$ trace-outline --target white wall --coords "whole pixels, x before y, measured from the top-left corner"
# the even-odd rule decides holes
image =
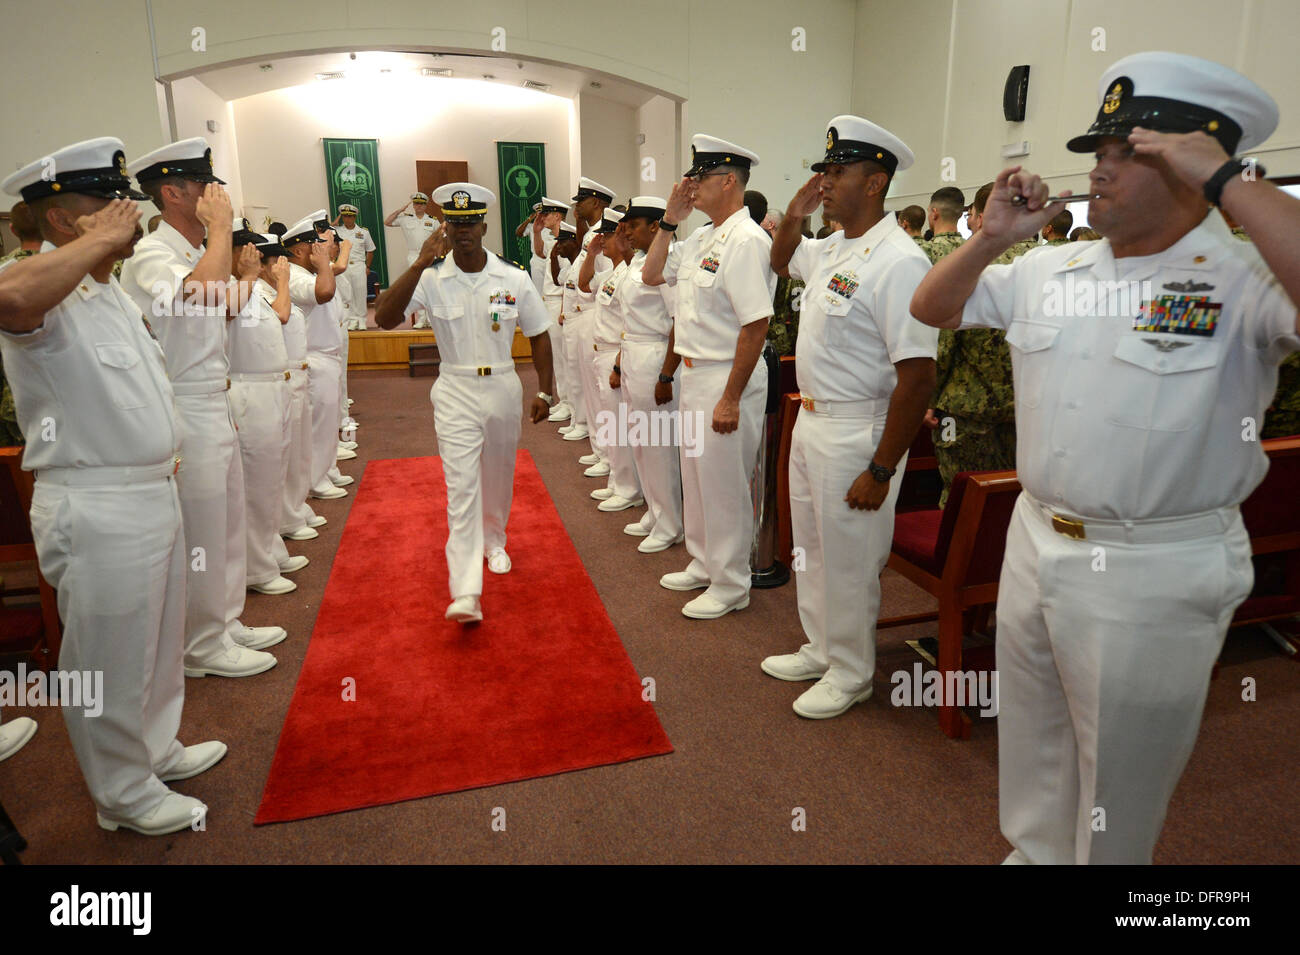
[[[570,101],[560,97],[473,80],[392,77],[372,83],[362,80],[319,82],[234,100],[232,107],[239,138],[243,201],[250,206],[268,206],[273,217],[288,224],[328,203],[322,137],[378,139],[379,173],[385,215],[403,204],[415,187],[415,160],[466,160],[470,179],[499,193],[496,141],[545,142],[548,195],[571,197],[569,142]],[[384,230],[381,223],[361,222],[375,234],[386,232],[390,262],[400,262],[405,251],[399,229]],[[487,217],[487,247],[501,249],[499,212],[494,208]]]
[[[684,170],[680,165],[676,126],[676,102],[666,97],[656,96],[637,110],[636,121],[637,131],[645,136],[645,142],[638,147],[638,179],[636,195],[652,195],[667,199],[673,184]]]
[[[581,158],[581,174],[592,178],[616,192],[616,203],[622,203],[637,193],[638,185],[637,111],[631,107],[585,92],[579,95]]]
[[[178,140],[202,136],[212,148],[215,174],[226,182],[226,188],[237,215],[244,204],[235,118],[231,105],[196,78],[182,78],[172,83],[172,92]],[[209,132],[206,124],[210,119],[218,123],[218,132]]]
[[[1070,137],[1086,130],[1097,113],[1097,86],[1103,70],[1126,55],[1151,49],[1176,51],[1218,61],[1254,79],[1278,101],[1282,120],[1277,133],[1255,151],[1272,176],[1300,174],[1300,74],[1292,45],[1300,30],[1300,4],[1289,0],[998,0],[858,0],[852,110],[885,126],[905,140],[917,155],[916,166],[896,176],[888,205],[893,208],[924,201],[940,185],[958,185],[969,197],[1008,164],[1019,163],[1050,180],[1053,191],[1085,188],[1090,157],[1068,152],[1064,144]],[[1002,90],[1008,70],[1019,63],[1031,65],[1026,121],[1011,124],[1002,117]],[[1002,145],[1028,139],[1032,149],[1026,157],[1002,160]],[[946,156],[954,162],[956,182],[941,181],[941,164]]]

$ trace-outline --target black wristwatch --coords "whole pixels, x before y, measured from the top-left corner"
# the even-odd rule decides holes
[[[658,378],[658,382],[665,384],[670,384],[674,382],[674,377],[670,375],[666,375],[662,373],[659,373]]]
[[[621,375],[621,368],[616,362],[613,366],[613,372]]]
[[[1242,174],[1249,169],[1253,178],[1263,178],[1267,175],[1265,168],[1253,160],[1237,159],[1231,159],[1223,164],[1206,182],[1203,186],[1203,194],[1208,201],[1215,206],[1219,206],[1223,189],[1234,176]]]
[[[874,459],[868,464],[868,469],[874,479],[879,483],[887,483],[896,472],[897,468],[886,468],[875,463]]]
[[[670,224],[666,223],[661,217],[658,224],[660,229],[667,232],[675,232],[678,225],[677,223]]]

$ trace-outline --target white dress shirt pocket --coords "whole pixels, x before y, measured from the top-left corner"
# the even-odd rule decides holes
[[[1160,335],[1152,333],[1126,332],[1121,337],[1113,355],[1116,359],[1114,387],[1108,387],[1105,397],[1107,420],[1120,426],[1174,432],[1187,430],[1208,414],[1217,397],[1218,375],[1214,373],[1220,361],[1220,344],[1216,341],[1180,335]]]
[[[104,374],[116,407],[123,410],[129,410],[147,407],[153,392],[145,370],[140,366],[141,357],[135,349],[125,343],[96,343],[95,348],[100,364],[105,367]]]
[[[469,339],[468,320],[465,316],[465,308],[461,305],[440,305],[431,307],[428,313],[434,324],[435,340],[442,340],[448,343],[462,343]]]
[[[1005,340],[1014,350],[1014,356],[1019,358],[1013,363],[1015,396],[1018,404],[1030,408],[1037,408],[1042,403],[1044,387],[1052,364],[1051,349],[1059,336],[1061,330],[1059,326],[1029,321],[1013,321],[1007,329]]]
[[[820,292],[824,321],[823,329],[825,345],[833,349],[842,348],[850,344],[849,315],[852,305],[852,300],[837,294],[831,293],[824,289]]]

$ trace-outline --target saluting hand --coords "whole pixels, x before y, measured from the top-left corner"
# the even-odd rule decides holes
[[[202,196],[197,201],[195,215],[207,231],[220,230],[230,230],[233,222],[233,210],[228,193],[219,183],[207,183],[204,188]]]
[[[795,194],[788,205],[786,214],[800,219],[813,214],[821,204],[823,200],[822,189],[823,174],[817,173],[812,176]]]
[[[1003,170],[998,176],[986,206],[979,233],[1008,246],[1015,242],[1038,233],[1062,208],[1058,203],[1047,204],[1046,200],[1050,193],[1046,184],[1037,176],[1021,170],[1020,165]],[[1024,204],[1013,205],[1012,200],[1016,195],[1024,198]],[[1061,193],[1064,197],[1073,194],[1067,190]]]
[[[116,249],[126,245],[135,236],[141,216],[140,204],[132,200],[122,199],[112,201],[92,214],[79,217],[73,225],[79,236],[88,236],[103,240],[109,248]]]
[[[1157,157],[1165,162],[1179,179],[1198,192],[1220,167],[1231,158],[1216,139],[1201,130],[1183,134],[1158,132],[1135,126],[1128,138],[1136,154]]]
[[[671,220],[671,224],[679,223],[685,220],[694,209],[699,185],[697,180],[684,178],[674,185],[666,204],[665,217]]]
[[[418,256],[414,264],[422,270],[432,265],[433,261],[440,256],[440,240],[442,233],[438,231],[433,233],[423,242]]]
[[[313,242],[309,255],[310,262],[318,272],[330,269],[332,262],[332,257],[330,249],[330,243],[326,242]]]
[[[256,279],[261,269],[261,257],[255,245],[250,242],[241,246],[235,266],[235,273],[241,281],[251,281]]]
[[[859,509],[871,511],[878,510],[882,505],[889,493],[890,482],[879,482],[871,475],[870,471],[864,471],[855,480],[845,498],[851,509]]]

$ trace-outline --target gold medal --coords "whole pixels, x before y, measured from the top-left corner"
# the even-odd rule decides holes
[[[500,330],[500,326],[499,322],[494,321],[492,325],[492,329],[495,333]]]

